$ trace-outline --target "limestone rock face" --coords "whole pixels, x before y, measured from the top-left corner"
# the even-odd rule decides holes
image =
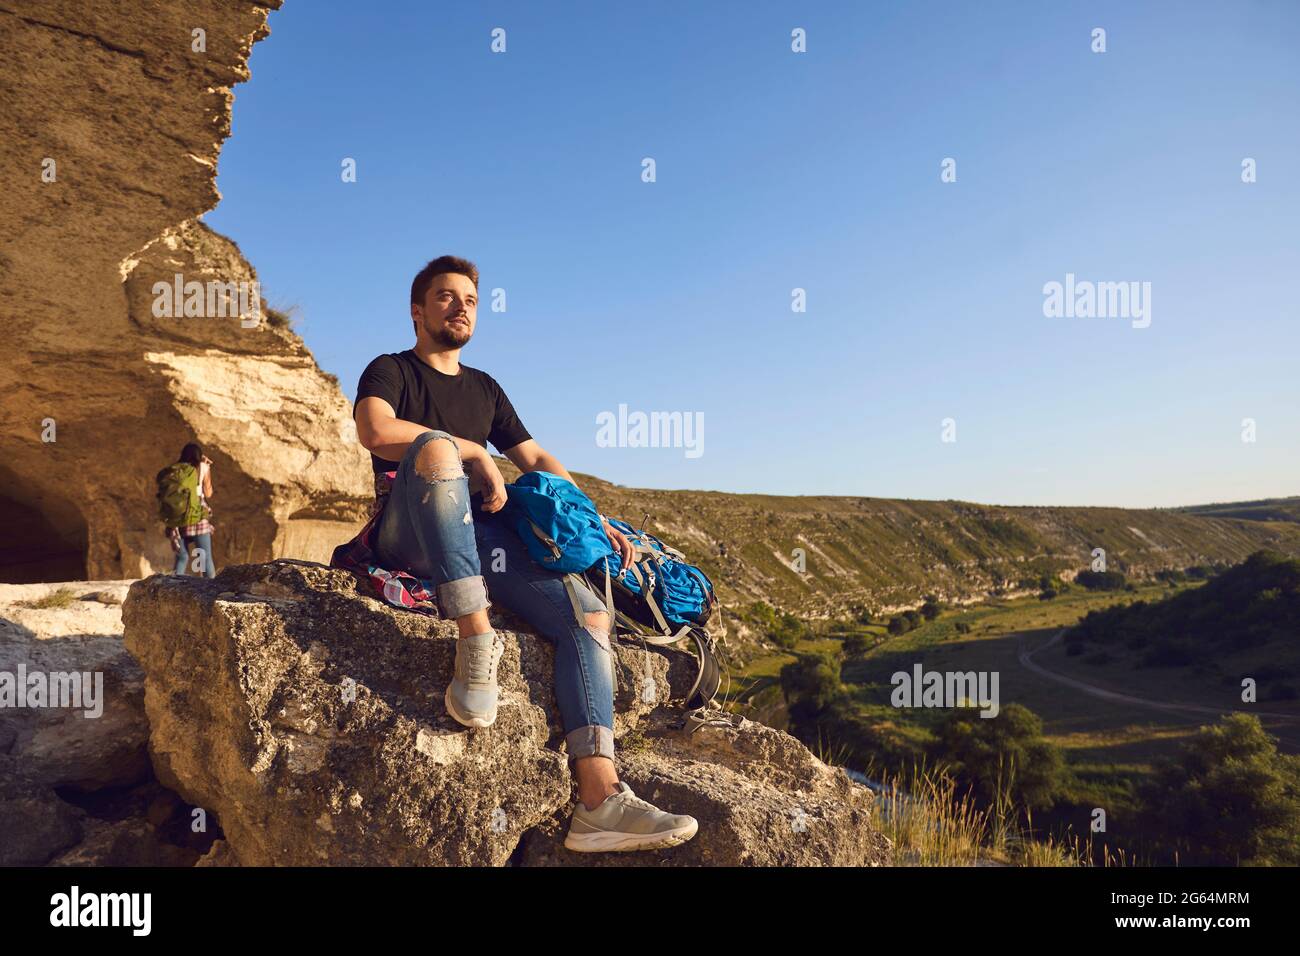
[[[127,591],[126,584],[98,582],[59,588],[75,596],[66,607],[45,609],[24,606],[50,586],[0,586],[0,675],[39,675],[40,686],[52,688],[44,698],[0,707],[0,752],[18,760],[28,778],[37,784],[86,792],[136,784],[150,777],[146,746],[147,732],[143,703],[143,672],[125,649],[121,638],[120,597]]]
[[[143,708],[143,674],[125,649],[119,636],[97,635],[40,640],[16,635],[10,628],[0,627],[0,671],[10,673],[78,674],[88,692],[101,687],[91,708],[44,706],[0,709],[0,744],[6,745],[9,754],[21,760],[34,782],[90,790],[134,784],[150,776],[146,752],[147,727]]]
[[[129,581],[57,585],[0,585],[0,865],[190,865],[208,850],[221,833],[194,826],[193,809],[157,784],[148,756],[143,671],[122,644],[121,606]],[[26,691],[20,700],[15,693],[18,680]]]
[[[68,0],[4,0],[0,13],[0,164],[7,174],[0,195],[0,315],[7,330],[0,391],[0,581],[133,578],[169,567],[172,559],[154,512],[152,477],[194,439],[214,461],[215,558],[219,565],[289,554],[319,559],[356,529],[370,499],[367,459],[355,441],[347,401],[295,334],[266,320],[227,313],[220,290],[256,291],[256,276],[235,245],[195,220],[216,204],[215,169],[221,144],[230,131],[231,88],[246,77],[252,43],[267,35],[266,16],[279,0],[256,3],[179,0],[125,15],[118,7]],[[160,289],[177,277],[219,293],[203,297],[203,315],[186,315],[180,301],[161,309]]]
[[[507,648],[498,670],[502,697],[493,727],[470,731],[446,715],[442,697],[454,667],[455,623],[395,610],[361,592],[347,572],[293,560],[226,568],[215,580],[156,576],[133,584],[123,607],[126,645],[144,669],[151,758],[160,783],[218,819],[225,841],[213,844],[202,865],[397,864],[401,865],[602,864],[604,854],[573,854],[560,847],[574,800],[553,687],[553,648],[505,615],[493,615]],[[622,865],[725,863],[864,865],[888,861],[889,845],[870,823],[871,792],[816,759],[794,738],[758,724],[678,730],[681,711],[670,703],[685,694],[695,670],[686,651],[617,644],[616,739],[620,771],[638,793],[701,820],[695,839],[671,850],[612,855]]]

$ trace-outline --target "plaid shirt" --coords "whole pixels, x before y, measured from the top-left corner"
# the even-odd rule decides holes
[[[439,617],[433,582],[418,578],[405,571],[386,569],[380,566],[374,550],[378,529],[396,471],[389,471],[375,474],[375,500],[369,520],[354,538],[334,549],[329,566],[348,570],[369,582],[379,598],[392,606]]]

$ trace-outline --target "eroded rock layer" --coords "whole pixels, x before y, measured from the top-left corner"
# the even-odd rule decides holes
[[[369,496],[366,458],[354,440],[348,405],[333,379],[321,372],[301,340],[286,328],[205,307],[204,316],[158,315],[156,282],[255,284],[256,275],[234,244],[195,221],[216,204],[215,171],[220,147],[230,130],[232,86],[248,78],[248,57],[277,1],[194,0],[144,5],[133,15],[118,5],[65,0],[0,0],[0,169],[0,314],[6,331],[0,386],[0,581],[134,578],[170,566],[171,558],[154,511],[152,476],[195,439],[215,462],[215,555],[218,565],[288,554],[321,559],[358,524]]]

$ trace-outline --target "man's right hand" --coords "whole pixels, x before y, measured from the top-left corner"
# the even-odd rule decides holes
[[[498,511],[506,504],[507,498],[504,479],[496,463],[490,454],[485,454],[474,463],[482,483],[482,492],[483,498],[482,509],[486,512],[493,513]]]

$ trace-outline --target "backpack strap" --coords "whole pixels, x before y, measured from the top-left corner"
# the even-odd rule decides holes
[[[572,607],[577,625],[581,627],[585,626],[585,613],[578,597],[574,580],[577,576],[572,573],[568,573],[563,576],[563,585]]]
[[[649,590],[648,588],[643,591],[642,596],[649,607],[660,629],[661,633],[665,635],[670,634],[672,630]],[[673,638],[672,643],[675,643],[681,639],[681,635]]]
[[[604,560],[605,600],[606,609],[610,622],[611,634],[616,635],[616,618],[613,599],[612,584],[609,568],[609,561],[607,556]]]
[[[657,635],[643,635],[642,639],[647,643],[659,646],[668,646],[677,644],[690,635],[691,625],[687,624],[673,634],[670,629],[665,633]]]

